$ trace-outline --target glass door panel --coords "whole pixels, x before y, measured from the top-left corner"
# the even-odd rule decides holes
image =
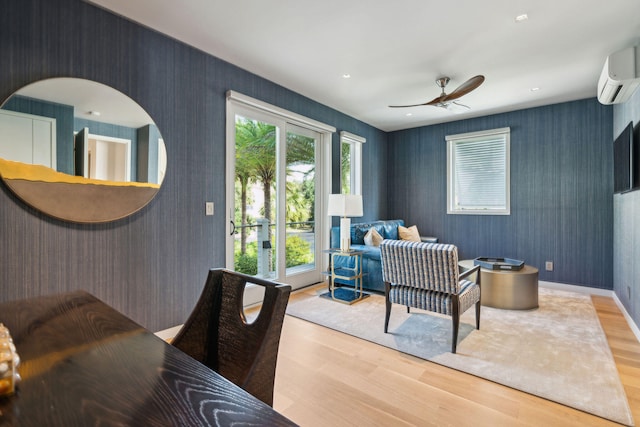
[[[323,144],[329,145],[331,139],[320,132],[290,123],[281,117],[253,109],[232,105],[228,116],[227,167],[227,216],[230,226],[227,242],[227,268],[250,275],[284,282],[296,288],[322,281],[322,239],[323,219],[321,213],[323,188],[330,188],[325,181],[328,174],[322,168],[330,154]]]
[[[288,125],[287,130],[285,195],[286,199],[286,234],[285,241],[286,275],[288,276],[316,269],[316,228],[315,224],[316,212],[316,151],[317,135],[308,130]]]
[[[276,278],[276,268],[277,241],[274,237],[276,214],[277,187],[276,183],[277,171],[277,147],[278,129],[276,125],[242,116],[236,114],[235,129],[235,186],[234,227],[234,271],[265,278]]]

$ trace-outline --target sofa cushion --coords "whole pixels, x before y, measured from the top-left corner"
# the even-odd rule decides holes
[[[375,221],[377,222],[365,223],[359,223],[351,225],[351,244],[364,245],[364,235],[368,232],[370,228],[375,227],[379,234],[384,237],[384,221]]]
[[[364,237],[364,241],[365,245],[370,246],[379,246],[383,239],[382,235],[379,233],[375,227],[371,227]]]
[[[350,245],[350,249],[364,252],[363,253],[363,258],[367,258],[376,260],[380,260],[380,251],[379,246],[356,245]]]
[[[349,249],[356,251],[361,251],[363,254],[363,260],[372,260],[380,262],[380,251],[379,247],[375,246],[357,245],[351,245]],[[334,268],[338,269],[345,268],[353,268],[355,263],[355,257],[345,256],[334,256],[333,260],[334,262]]]
[[[391,220],[383,221],[384,225],[384,232],[383,237],[387,239],[397,240],[399,239],[398,230],[398,226],[404,226],[404,221],[400,219],[396,220]]]
[[[417,242],[421,242],[421,238],[416,225],[407,228],[399,225],[398,230],[399,236],[401,240]]]
[[[373,226],[375,226],[377,231],[383,238],[397,240],[399,239],[397,227],[400,225],[404,226],[404,221],[401,219],[396,219],[394,220],[382,220],[365,223],[356,223],[352,222],[350,232],[351,244],[360,244],[364,245],[364,236],[369,229]],[[340,247],[340,227],[338,226],[331,227],[330,242],[330,247],[335,248]]]

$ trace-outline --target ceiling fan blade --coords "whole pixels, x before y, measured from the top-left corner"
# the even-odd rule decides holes
[[[447,99],[448,99],[448,95],[447,95],[443,93],[443,94],[424,104],[425,105],[439,106],[441,104]]]
[[[449,111],[456,114],[462,113],[467,111],[470,110],[470,107],[464,104],[455,101],[445,103],[447,104],[445,108]]]
[[[405,105],[389,105],[390,108],[403,108],[410,107],[423,106],[428,104],[422,103],[421,104]]]
[[[446,100],[453,100],[463,96],[468,93],[474,90],[481,85],[485,81],[485,77],[481,75],[478,75],[471,78],[459,86],[452,92],[446,96]]]
[[[412,107],[429,105],[436,106],[437,106],[443,102],[446,97],[447,96],[440,96],[428,102],[419,104],[409,105],[391,105],[388,107],[395,108]]]
[[[393,108],[397,108],[412,107],[430,105],[436,105],[442,102],[445,95],[442,95],[430,101],[424,103],[409,105],[391,105],[388,107]]]
[[[459,107],[461,107],[470,111],[471,107],[465,104],[460,103],[456,101],[452,101],[452,104],[454,104]]]

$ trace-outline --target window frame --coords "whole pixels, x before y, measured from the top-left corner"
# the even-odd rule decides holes
[[[510,215],[511,211],[510,198],[510,127],[452,135],[447,135],[445,138],[447,145],[447,214],[478,215]],[[495,140],[497,135],[501,135],[504,139],[505,160],[504,164],[505,180],[504,184],[505,198],[505,204],[499,208],[487,206],[478,209],[462,208],[456,205],[456,172],[455,145],[459,143],[479,142],[485,139]]]
[[[366,140],[365,138],[359,136],[345,131],[340,131],[340,170],[339,174],[340,178],[340,193],[342,193],[343,182],[342,181],[342,149],[344,143],[350,146],[350,194],[362,195],[362,147]]]

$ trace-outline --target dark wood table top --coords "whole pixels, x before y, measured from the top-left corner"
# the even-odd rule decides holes
[[[0,304],[0,321],[8,327],[22,361],[19,369],[22,379],[15,396],[0,399],[0,426],[199,426],[257,425],[282,426],[296,425],[270,407],[145,329],[85,291]]]

